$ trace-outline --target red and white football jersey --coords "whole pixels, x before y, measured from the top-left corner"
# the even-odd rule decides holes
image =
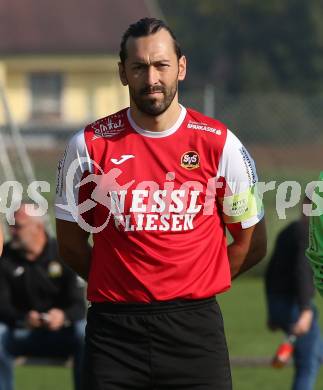
[[[181,114],[172,128],[161,132],[154,132],[139,128],[132,119],[130,109],[126,109],[92,123],[72,137],[58,168],[56,195],[56,215],[58,219],[77,222],[81,227],[93,233],[93,251],[88,286],[88,300],[95,302],[146,302],[179,299],[197,299],[209,297],[228,289],[231,282],[225,235],[225,223],[239,222],[244,229],[255,224],[263,217],[263,210],[255,196],[256,173],[253,161],[240,141],[220,122],[195,111],[181,107]]]

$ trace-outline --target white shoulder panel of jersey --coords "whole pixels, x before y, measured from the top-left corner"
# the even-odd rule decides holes
[[[220,159],[217,177],[225,177],[226,182],[233,194],[237,194],[246,190],[254,185],[258,180],[258,179],[254,162],[247,150],[236,136],[229,130],[227,132],[227,136],[222,155]]]
[[[55,203],[55,214],[56,218],[74,222],[75,219],[67,206],[71,203],[67,201],[72,195],[77,205],[79,188],[77,186],[80,182],[85,171],[92,172],[93,167],[91,159],[89,155],[84,136],[84,129],[76,133],[70,140],[66,148],[63,156],[59,162],[57,168],[56,196]]]
[[[223,217],[226,223],[240,222],[243,228],[249,227],[255,224],[261,220],[264,214],[263,208],[257,196],[257,191],[256,186],[258,179],[254,162],[247,150],[236,136],[228,129],[226,140],[219,163],[217,178],[225,178],[225,186],[224,204],[227,210],[232,213],[228,216]]]

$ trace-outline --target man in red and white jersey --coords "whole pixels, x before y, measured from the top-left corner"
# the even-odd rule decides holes
[[[62,258],[88,282],[88,299],[91,303],[88,315],[84,377],[84,390],[139,389],[232,389],[230,367],[221,313],[214,296],[230,288],[231,280],[257,263],[266,253],[266,239],[262,206],[256,191],[257,177],[253,161],[241,142],[221,122],[178,104],[178,82],[185,79],[186,61],[172,31],[160,20],[145,18],[130,26],[124,35],[121,43],[119,71],[122,84],[129,87],[130,107],[92,123],[72,138],[58,167],[57,197],[56,202],[57,234]],[[225,231],[227,226],[234,241],[227,247]],[[93,234],[93,248],[88,243],[89,234]]]

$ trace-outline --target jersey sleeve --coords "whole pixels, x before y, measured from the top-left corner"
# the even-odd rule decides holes
[[[78,217],[78,205],[82,196],[84,199],[84,194],[81,193],[86,186],[79,186],[83,178],[88,174],[92,172],[92,162],[87,149],[84,134],[84,130],[81,130],[72,137],[66,148],[63,156],[59,162],[57,167],[55,207],[55,214],[56,218],[68,221],[77,222]]]
[[[12,294],[10,286],[10,279],[8,267],[8,263],[4,255],[0,262],[0,321],[8,324],[12,326],[22,325],[24,321],[25,315],[26,313],[22,310],[17,309],[13,304]]]
[[[222,184],[222,188],[219,192],[219,202],[222,207],[223,219],[226,224],[237,223],[241,223],[242,228],[247,228],[252,226],[259,222],[264,217],[264,209],[257,190],[258,179],[254,162],[247,150],[236,136],[228,129],[227,136],[221,157],[219,163],[217,178]]]
[[[306,251],[306,255],[310,261],[314,276],[314,283],[321,296],[323,296],[323,215],[322,210],[317,210],[320,212],[310,216],[309,231],[309,246]],[[318,200],[323,200],[323,190],[322,192],[323,185],[321,186],[316,186],[314,190],[313,199],[313,203]],[[323,182],[323,171],[321,171],[319,179],[319,183],[322,184]]]

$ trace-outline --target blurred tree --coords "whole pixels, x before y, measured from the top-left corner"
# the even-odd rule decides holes
[[[168,22],[174,29],[188,58],[190,68],[188,84],[195,84],[215,83],[219,89],[232,93],[284,90],[311,93],[319,92],[322,86],[323,68],[323,26],[321,22],[323,15],[323,2],[319,0],[272,0],[268,1],[246,0],[159,0],[160,5]]]

